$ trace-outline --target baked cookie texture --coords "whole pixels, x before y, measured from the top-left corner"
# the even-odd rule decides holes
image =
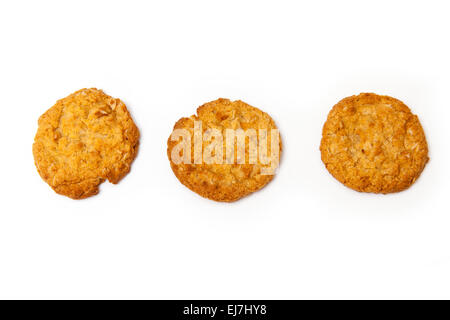
[[[324,125],[320,148],[322,160],[329,172],[338,180],[345,185],[360,192],[381,193],[392,193],[404,190],[411,186],[420,175],[429,159],[427,143],[424,132],[417,116],[411,113],[410,109],[401,101],[388,96],[383,96],[372,93],[361,93],[361,94],[345,98],[335,105],[330,112]]]
[[[273,179],[274,174],[262,174],[263,167],[278,167],[279,157],[276,163],[271,163],[262,164],[259,158],[253,165],[249,161],[249,141],[246,137],[245,150],[245,164],[238,164],[237,157],[237,149],[235,144],[233,164],[208,164],[204,163],[200,164],[194,164],[194,152],[191,152],[191,164],[181,163],[176,165],[171,157],[172,150],[180,141],[173,141],[169,136],[167,152],[173,172],[181,183],[201,196],[212,200],[224,202],[232,202],[242,198],[264,187]],[[203,135],[207,129],[217,129],[222,133],[224,149],[226,148],[226,129],[240,129],[244,130],[251,129],[265,129],[269,132],[267,144],[269,155],[271,143],[270,131],[277,128],[272,118],[266,113],[241,101],[232,101],[222,98],[205,104],[197,108],[197,114],[187,118],[181,118],[175,125],[173,129],[187,129],[193,138],[194,121],[201,121]],[[282,148],[281,138],[279,138],[278,150],[280,157]],[[207,144],[203,143],[202,148],[203,153]],[[191,147],[194,151],[194,137]]]
[[[117,184],[130,170],[131,164],[135,158],[138,151],[139,131],[125,105],[120,99],[116,99],[106,95],[103,91],[92,88],[90,89],[82,89],[60,100],[40,117],[38,123],[38,128],[33,146],[33,153],[36,167],[41,177],[58,193],[74,199],[82,199],[97,194],[99,190],[99,185],[107,179],[112,183]]]

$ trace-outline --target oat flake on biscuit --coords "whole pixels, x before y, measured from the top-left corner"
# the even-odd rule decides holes
[[[38,123],[38,128],[33,146],[33,153],[36,166],[41,177],[58,193],[74,199],[80,199],[89,197],[98,193],[99,185],[107,179],[112,183],[116,184],[128,173],[138,150],[139,136],[139,131],[125,105],[120,99],[115,99],[107,95],[103,91],[93,88],[89,89],[82,89],[60,100],[40,117]]]
[[[173,172],[182,184],[203,197],[216,201],[229,202],[235,201],[264,187],[274,178],[273,174],[262,174],[264,167],[270,167],[272,163],[264,164],[258,159],[256,163],[251,164],[249,160],[248,139],[245,145],[245,164],[240,164],[236,161],[232,164],[225,163],[219,164],[194,163],[194,152],[191,153],[191,163],[175,163],[172,158],[172,151],[179,142],[171,140],[172,134],[168,140],[168,147],[167,152]],[[223,144],[225,149],[227,129],[240,129],[244,130],[251,129],[266,129],[270,132],[277,128],[272,118],[266,113],[241,101],[231,101],[227,99],[219,99],[200,106],[197,110],[197,114],[187,118],[182,118],[174,125],[174,132],[178,129],[187,129],[193,137],[194,121],[201,121],[203,134],[208,129],[216,129],[220,131],[224,138]],[[281,154],[281,139],[279,139],[278,148],[278,154]],[[204,152],[207,144],[203,143],[201,152]],[[270,136],[267,144],[270,148],[271,143]],[[238,157],[234,152],[235,161]]]
[[[334,177],[345,185],[357,191],[376,193],[391,193],[405,190],[413,184],[422,172],[428,160],[428,148],[424,132],[417,116],[411,113],[410,109],[401,101],[388,96],[383,96],[371,93],[362,93],[362,94],[345,98],[335,105],[330,112],[323,128],[322,140],[320,147],[322,160],[328,170]]]

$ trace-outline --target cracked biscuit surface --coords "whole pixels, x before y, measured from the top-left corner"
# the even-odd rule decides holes
[[[197,114],[187,118],[182,118],[174,125],[174,132],[178,129],[185,129],[191,137],[191,157],[189,163],[175,163],[172,158],[174,147],[180,143],[178,139],[173,140],[173,135],[169,136],[167,152],[173,172],[182,184],[203,197],[216,201],[229,202],[235,201],[262,188],[274,178],[274,171],[270,174],[265,174],[264,170],[270,167],[275,169],[279,165],[279,156],[270,158],[270,161],[260,161],[259,152],[256,161],[249,160],[250,155],[249,146],[249,138],[245,137],[245,163],[241,155],[238,159],[237,140],[229,140],[235,142],[229,154],[232,163],[226,162],[227,157],[226,146],[226,129],[241,129],[245,132],[249,132],[252,128],[257,134],[261,128],[268,131],[267,140],[257,136],[257,144],[267,143],[267,155],[271,155],[271,129],[276,129],[278,144],[273,139],[280,156],[282,147],[277,128],[272,118],[266,113],[241,101],[231,101],[227,99],[219,99],[200,106],[197,110]],[[194,121],[201,122],[201,130],[204,142],[207,129],[217,129],[223,136],[223,164],[213,163],[207,164],[204,160],[196,164],[194,157]],[[204,156],[208,143],[202,142],[201,151]]]
[[[410,109],[402,102],[389,96],[382,96],[371,93],[362,93],[362,94],[345,98],[335,105],[330,112],[323,127],[322,138],[320,148],[322,160],[329,172],[338,180],[345,185],[360,192],[381,193],[389,193],[398,192],[406,189],[412,185],[422,172],[428,160],[428,148],[424,132],[417,116],[411,113]]]
[[[112,183],[117,184],[130,170],[131,165],[138,151],[139,131],[132,119],[124,103],[119,99],[112,98],[99,90],[92,88],[90,89],[82,89],[60,100],[40,117],[38,123],[38,128],[33,146],[33,153],[36,167],[41,177],[58,193],[74,199],[83,199],[98,193],[99,185],[107,179]]]

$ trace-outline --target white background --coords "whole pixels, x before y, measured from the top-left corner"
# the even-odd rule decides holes
[[[75,1],[4,1],[0,6],[1,173],[0,196],[0,298],[264,298],[450,298],[449,121],[450,26],[449,7],[445,1],[307,1]],[[235,203],[218,203],[199,197],[179,183],[171,171],[166,154],[166,141],[177,119],[194,114],[197,106],[220,97],[242,100],[271,114],[283,135],[284,151],[278,175],[265,189]],[[78,202],[56,194],[41,180],[34,166],[32,147],[38,117],[59,99],[83,87],[96,87],[126,102],[142,134],[140,151],[129,175],[119,185],[103,184],[99,195]],[[344,97],[362,92],[386,94],[403,100],[421,120],[429,145],[431,159],[419,180],[407,191],[390,195],[360,194],[345,187],[331,177],[320,160],[319,146],[322,126],[331,107]]]

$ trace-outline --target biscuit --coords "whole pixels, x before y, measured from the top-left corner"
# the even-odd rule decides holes
[[[328,117],[323,127],[322,138],[320,148],[322,160],[329,172],[339,181],[348,187],[361,192],[380,193],[384,194],[398,192],[406,189],[414,183],[423,170],[428,160],[428,148],[424,132],[417,116],[411,113],[410,109],[401,101],[388,96],[382,96],[371,93],[362,93],[362,94],[345,98],[335,105],[329,113]]]
[[[120,99],[115,99],[107,95],[103,91],[92,88],[90,89],[82,89],[58,101],[38,119],[38,127],[33,146],[33,153],[36,167],[42,179],[46,182],[59,194],[67,196],[73,199],[81,199],[89,197],[98,193],[100,184],[107,179],[112,183],[117,184],[130,170],[131,165],[138,151],[139,131],[125,105]]]
[[[225,161],[221,163],[195,163],[194,152],[191,152],[190,163],[175,163],[172,158],[172,153],[179,140],[173,140],[173,135],[169,136],[167,152],[172,170],[181,183],[201,196],[215,201],[230,202],[237,200],[264,187],[273,179],[275,173],[269,174],[264,173],[264,169],[278,167],[279,159],[282,147],[277,128],[272,118],[266,113],[241,101],[231,101],[227,99],[219,99],[200,106],[197,110],[197,114],[187,118],[182,118],[175,124],[173,133],[178,129],[187,130],[191,136],[194,136],[194,121],[201,121],[202,127],[201,131],[204,136],[207,129],[216,129],[223,135],[224,158],[226,158],[226,135],[227,129],[241,129],[246,132],[252,129],[259,133],[262,129],[266,129],[268,133],[268,140],[265,140],[268,154],[278,154],[277,158],[272,158],[269,162],[261,161],[259,150],[257,161],[251,162],[249,156],[249,137],[245,137],[245,163],[241,155],[239,163],[237,148],[237,140],[229,140],[233,142],[230,154],[231,163]],[[272,149],[272,139],[269,132],[276,131],[276,138],[273,143],[278,150],[274,153],[270,153]],[[201,151],[205,160],[204,152],[209,144],[203,143],[201,147]],[[262,145],[263,139],[257,135],[258,145]],[[195,137],[190,142],[193,151]]]

